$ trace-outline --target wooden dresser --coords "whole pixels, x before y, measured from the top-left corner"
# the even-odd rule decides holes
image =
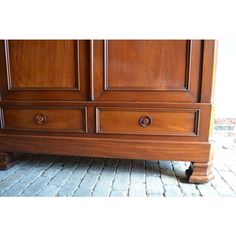
[[[191,161],[191,165],[187,172],[190,182],[204,183],[212,179],[211,165],[213,157],[210,139],[211,133],[211,123],[213,111],[212,99],[215,62],[216,42],[211,40],[65,40],[1,40],[0,45],[0,91],[1,95],[0,168],[5,170],[15,162],[12,153],[21,152],[98,157],[158,160]]]

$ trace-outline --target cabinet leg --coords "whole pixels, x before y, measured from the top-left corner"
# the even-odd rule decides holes
[[[0,170],[5,170],[13,166],[15,163],[16,162],[14,157],[13,154],[13,153],[4,152],[0,152]]]
[[[214,176],[211,169],[212,163],[212,162],[199,163],[197,162],[192,162],[190,165],[189,169],[186,170],[186,174],[189,178],[189,182],[192,183],[206,183],[213,179],[214,177]]]

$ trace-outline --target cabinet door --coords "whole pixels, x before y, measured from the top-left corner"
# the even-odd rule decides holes
[[[1,41],[0,48],[0,74],[1,96],[2,100],[87,100],[89,88],[88,89],[89,73],[89,41],[63,40],[7,40],[5,41]]]
[[[202,57],[203,45],[203,41],[199,40],[107,40],[103,41],[94,41],[92,45],[93,66],[93,77],[95,92],[95,100],[128,101],[133,101],[188,102],[197,102],[199,94],[201,78]]]

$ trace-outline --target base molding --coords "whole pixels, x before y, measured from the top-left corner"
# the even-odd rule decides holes
[[[0,152],[0,170],[5,170],[13,166],[14,164],[15,166],[16,160],[13,155],[13,153],[5,152]]]
[[[20,153],[31,153],[59,155],[82,156],[110,158],[152,160],[163,160],[184,161],[188,161],[192,162],[191,166],[186,172],[189,177],[189,183],[208,183],[213,177],[211,169],[211,160],[213,160],[213,150],[211,142],[185,142],[149,140],[138,139],[140,140],[115,138],[93,137],[73,137],[30,135],[0,135],[0,168],[4,169],[8,168],[14,164],[12,156],[9,152]]]
[[[31,153],[62,155],[82,156],[99,157],[111,158],[132,159],[155,160],[191,161],[194,162],[205,162],[209,161],[211,145],[209,142],[188,142],[148,140],[142,139],[127,139],[117,138],[95,137],[79,137],[57,136],[26,135],[13,135],[9,134],[3,135],[0,134],[0,152]]]
[[[189,178],[189,182],[192,183],[207,183],[214,178],[214,176],[212,172],[211,165],[212,167],[212,161],[208,162],[202,163],[195,162],[192,162],[190,165],[189,169],[186,170],[186,173]]]

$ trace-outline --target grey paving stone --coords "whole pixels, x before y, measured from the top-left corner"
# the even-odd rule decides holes
[[[15,164],[12,168],[5,170],[1,170],[0,173],[0,181],[2,181],[12,174],[23,165],[27,162],[31,160],[28,158],[26,159],[25,157],[24,159],[18,160],[16,164],[16,166]]]
[[[101,158],[99,159],[97,159],[97,158],[93,160],[92,164],[89,169],[88,171],[92,173],[100,173],[101,171],[104,167],[106,159]]]
[[[41,170],[45,170],[49,168],[51,166],[52,166],[55,160],[53,160],[53,158],[48,159],[44,157],[43,158],[36,166],[37,169]]]
[[[106,162],[106,166],[111,167],[117,167],[119,162],[119,159],[115,159],[111,158],[112,159],[107,159]]]
[[[97,196],[108,197],[110,194],[112,190],[112,186],[116,172],[116,170],[118,165],[118,161],[114,162],[113,161],[111,166],[111,162],[106,162],[106,165],[102,172],[94,189],[92,196]]]
[[[72,179],[80,181],[84,176],[88,170],[90,166],[86,166],[82,165],[82,166],[79,164],[74,171],[70,177],[70,179]]]
[[[179,182],[179,185],[184,197],[200,197],[201,195],[200,196],[200,191],[198,189],[195,184],[191,184],[186,182],[187,183]]]
[[[60,171],[58,172],[57,173],[52,179],[49,183],[49,185],[52,185],[60,187],[63,186],[72,174],[74,171],[78,163],[75,161],[71,161],[67,163],[66,163]]]
[[[130,184],[128,196],[131,197],[145,197],[147,196],[146,191],[146,187],[145,183],[139,182],[135,182]]]
[[[132,161],[132,165],[130,178],[131,184],[136,183],[145,183],[146,174],[145,173],[145,161]]]
[[[138,170],[143,171],[145,168],[145,160],[133,160],[132,163],[132,168]]]
[[[163,169],[172,170],[172,165],[171,161],[164,161],[160,160],[159,163],[160,168]]]
[[[175,174],[174,170],[170,169],[161,169],[161,177],[163,184],[170,185],[178,185],[178,182],[175,176]]]
[[[78,188],[74,194],[72,195],[75,196],[79,196],[86,197],[91,196],[98,180],[100,176],[100,174],[104,167],[105,163],[105,159],[94,159],[91,164],[86,174],[82,180]]]
[[[63,168],[64,164],[63,162],[54,162],[53,165],[49,166],[51,167],[49,168],[44,172],[42,176],[51,178],[53,177]]]
[[[85,164],[84,159],[81,159],[79,163],[69,178],[61,188],[57,194],[57,196],[66,197],[71,197],[76,191],[81,182],[88,170],[92,162],[92,160],[91,158],[87,158],[90,160]]]
[[[236,192],[236,176],[230,171],[218,171],[219,175],[225,180],[234,192]]]
[[[215,177],[214,181],[212,180],[211,184],[213,185],[219,195],[223,197],[229,197],[236,196],[236,194],[229,186],[221,177]]]
[[[80,183],[81,182],[77,179],[72,179],[70,178],[59,190],[56,195],[56,196],[61,197],[72,197],[75,191],[77,190]]]
[[[63,185],[65,185],[66,182],[72,174],[77,165],[77,161],[75,160],[67,160],[69,161],[62,166],[62,167],[55,175],[45,186],[37,195],[38,196],[49,196],[49,197],[58,195],[57,194]]]
[[[158,176],[159,178],[160,174],[160,169],[158,161],[146,161],[146,175],[149,176]]]
[[[228,169],[224,171],[231,171],[236,177],[236,162],[232,161],[228,161],[227,163],[224,163],[224,164]],[[235,158],[236,160],[236,157]]]
[[[93,159],[94,158],[86,157],[81,157],[80,162],[80,166],[88,166],[92,163]]]
[[[206,197],[217,197],[219,196],[217,192],[213,186],[209,183],[205,184],[198,184],[197,187],[199,189],[201,196]]]
[[[109,173],[105,174],[101,174],[103,175],[103,179],[99,180],[94,189],[92,196],[98,196],[105,197],[109,197],[110,194],[112,190],[112,183],[114,176],[114,174],[112,173]]]
[[[164,195],[159,193],[150,193],[149,192],[148,197],[164,197]]]
[[[178,187],[180,186],[172,185],[164,185],[165,192],[164,193],[165,197],[179,197],[183,196],[183,195],[180,188]]]
[[[57,192],[59,191],[60,187],[54,185],[50,185],[48,184],[37,194],[36,195],[36,196],[43,197],[52,197],[56,196]]]
[[[6,191],[1,195],[4,196],[12,196],[12,197],[20,195],[26,188],[40,176],[43,172],[42,169],[40,172],[38,169],[34,169],[28,173],[19,181]]]
[[[37,195],[47,184],[50,180],[50,177],[44,176],[40,176],[40,177],[36,179],[33,183],[30,184],[28,188],[19,195],[20,196],[25,196],[32,197]]]
[[[99,172],[87,172],[85,176],[82,180],[82,181],[73,196],[75,196],[88,197],[92,195],[93,191],[94,188],[98,180],[99,176]]]
[[[228,169],[227,165],[224,164],[223,161],[216,159],[213,161],[213,164],[214,168],[218,171],[227,171]]]
[[[160,177],[158,176],[147,176],[146,180],[146,184],[147,194],[148,196],[157,195],[163,195],[164,191],[163,185]]]
[[[0,195],[1,195],[15,184],[20,181],[20,179],[24,177],[27,173],[31,171],[34,166],[39,162],[39,159],[35,159],[28,162],[26,162],[17,169],[18,170],[7,177],[7,178],[0,182]]]
[[[113,190],[110,195],[112,197],[127,197],[128,195],[128,191],[114,190]]]
[[[124,159],[120,160],[118,167],[117,173],[125,173],[130,172],[131,164],[132,161],[131,160],[127,160]]]
[[[128,191],[130,180],[131,160],[120,160],[115,177],[113,184],[113,190],[124,192]]]

